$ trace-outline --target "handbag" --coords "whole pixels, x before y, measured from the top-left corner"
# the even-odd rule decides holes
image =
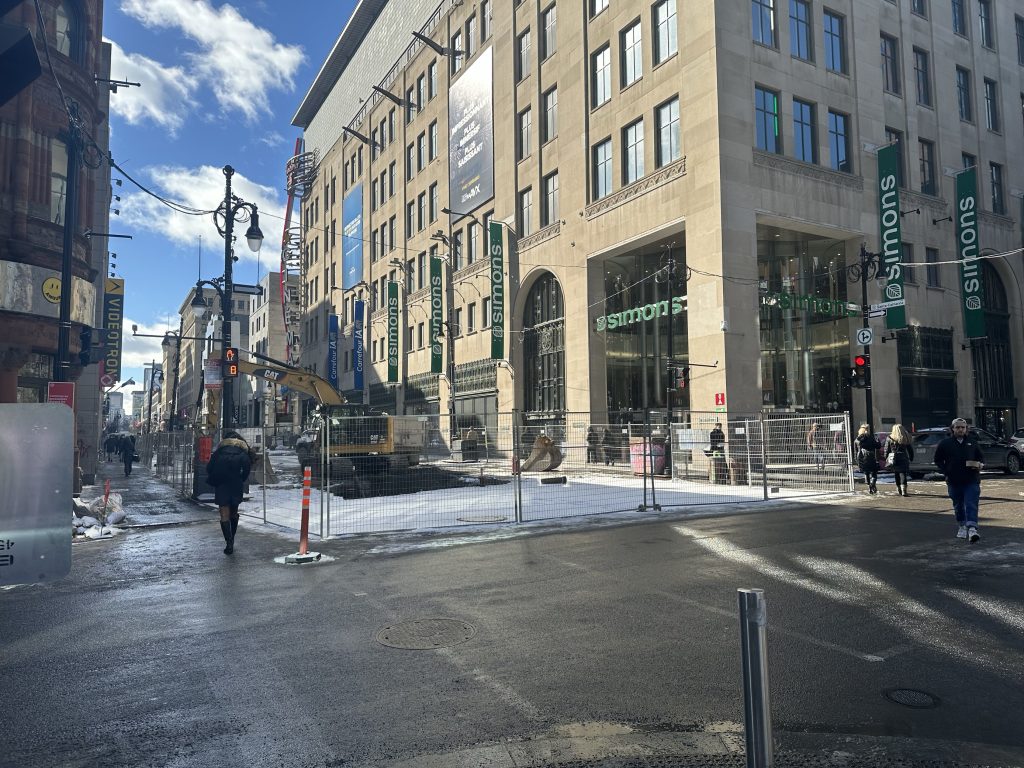
[[[137,453],[133,453],[132,460],[133,463],[136,463],[140,461],[140,457],[138,453],[136,452]]]

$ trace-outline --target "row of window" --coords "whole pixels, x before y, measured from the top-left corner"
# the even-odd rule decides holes
[[[656,66],[677,53],[678,49],[676,0],[662,0],[651,7],[652,65]],[[619,87],[623,90],[642,78],[644,65],[643,48],[643,29],[641,19],[636,19],[619,33]],[[591,55],[590,64],[591,92],[591,107],[597,108],[609,101],[612,94],[612,63],[611,42],[601,47]]]
[[[654,154],[655,168],[660,168],[681,158],[681,146],[679,100],[677,96],[654,108],[654,133],[655,143]],[[642,117],[622,128],[619,135],[622,160],[620,166],[621,187],[634,182],[645,176],[645,121]],[[594,144],[591,153],[592,181],[592,194],[594,201],[609,195],[615,188],[615,168],[613,160],[613,137],[608,137]]]
[[[485,330],[491,326],[490,297],[484,297],[479,304],[472,302],[465,307],[465,316],[462,308],[456,308],[453,326],[456,338],[474,334],[479,330]],[[424,350],[429,344],[429,324],[425,321],[406,327],[405,344],[405,351]],[[370,362],[384,362],[387,358],[387,337],[370,338]],[[344,370],[351,370],[349,357],[347,352],[344,364]],[[466,322],[465,327],[462,323],[464,318]],[[478,326],[478,308],[480,324]]]
[[[789,0],[789,13],[790,53],[795,58],[810,62],[815,61],[811,0]],[[846,33],[846,21],[844,16],[828,9],[823,9],[823,24],[824,60],[827,70],[847,74]],[[752,35],[754,42],[773,48],[779,48],[778,11],[775,0],[751,0],[752,20]],[[995,45],[993,5],[991,0],[974,0],[977,6],[978,26],[978,39],[983,47],[994,50]],[[951,0],[951,20],[954,33],[963,37],[970,37],[966,0]],[[1024,18],[1015,15],[1018,61],[1024,66]],[[927,0],[911,0],[911,11],[917,15],[928,18]]]
[[[883,86],[886,91],[895,95],[902,95],[902,80],[900,68],[899,41],[895,37],[882,33],[880,38],[882,63]],[[921,48],[913,47],[914,74],[917,104],[929,107],[934,106],[930,61],[930,52]],[[959,118],[966,122],[974,122],[973,76],[969,69],[958,65],[954,68]],[[985,77],[983,81],[986,127],[993,132],[1001,131],[998,85],[995,80]]]

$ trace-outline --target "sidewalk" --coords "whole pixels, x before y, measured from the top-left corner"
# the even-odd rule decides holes
[[[138,464],[134,465],[130,476],[125,476],[121,462],[100,462],[97,467],[97,484],[83,488],[81,499],[86,504],[103,494],[105,482],[109,479],[111,493],[120,493],[127,516],[125,523],[120,527],[135,528],[212,521],[217,520],[217,513],[211,505],[193,502],[180,496],[175,489],[156,478],[151,471]]]

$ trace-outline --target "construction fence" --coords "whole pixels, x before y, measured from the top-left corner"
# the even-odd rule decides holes
[[[590,414],[566,414],[555,423],[529,423],[518,413],[500,414],[485,427],[450,433],[447,415],[330,418],[313,430],[238,429],[258,454],[242,513],[269,523],[298,529],[300,523],[303,467],[312,468],[310,532],[323,537],[354,533],[435,528],[486,523],[512,523],[615,512],[656,510],[849,492],[853,490],[851,425],[847,414],[769,414],[737,417],[715,412],[692,412],[670,425],[647,418],[644,423],[606,424],[590,422]],[[212,502],[213,489],[205,484],[205,463],[220,437],[186,432],[144,434],[139,440],[140,462],[184,496]]]

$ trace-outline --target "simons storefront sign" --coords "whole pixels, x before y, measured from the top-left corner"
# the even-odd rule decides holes
[[[809,295],[802,295],[786,292],[761,294],[761,305],[785,310],[795,309],[830,315],[836,318],[854,317],[860,315],[860,307],[855,304],[848,304],[840,299],[822,298]]]
[[[598,317],[595,322],[597,331],[600,332],[630,325],[638,322],[652,320],[669,314],[668,307],[669,303],[667,299],[662,301]],[[687,296],[672,297],[672,315],[681,314],[686,308]]]
[[[895,301],[904,299],[904,278],[902,264],[903,254],[898,176],[899,160],[896,143],[877,150],[879,216],[881,255],[886,277],[885,294],[886,301]],[[904,305],[890,307],[886,313],[886,329],[901,329],[906,327],[906,311]]]
[[[978,258],[979,250],[977,213],[976,176],[976,168],[972,167],[961,172],[956,179],[956,192],[957,196],[956,223],[957,247],[960,262],[960,274],[965,338],[981,338],[986,336],[983,302],[983,289],[981,263]]]

